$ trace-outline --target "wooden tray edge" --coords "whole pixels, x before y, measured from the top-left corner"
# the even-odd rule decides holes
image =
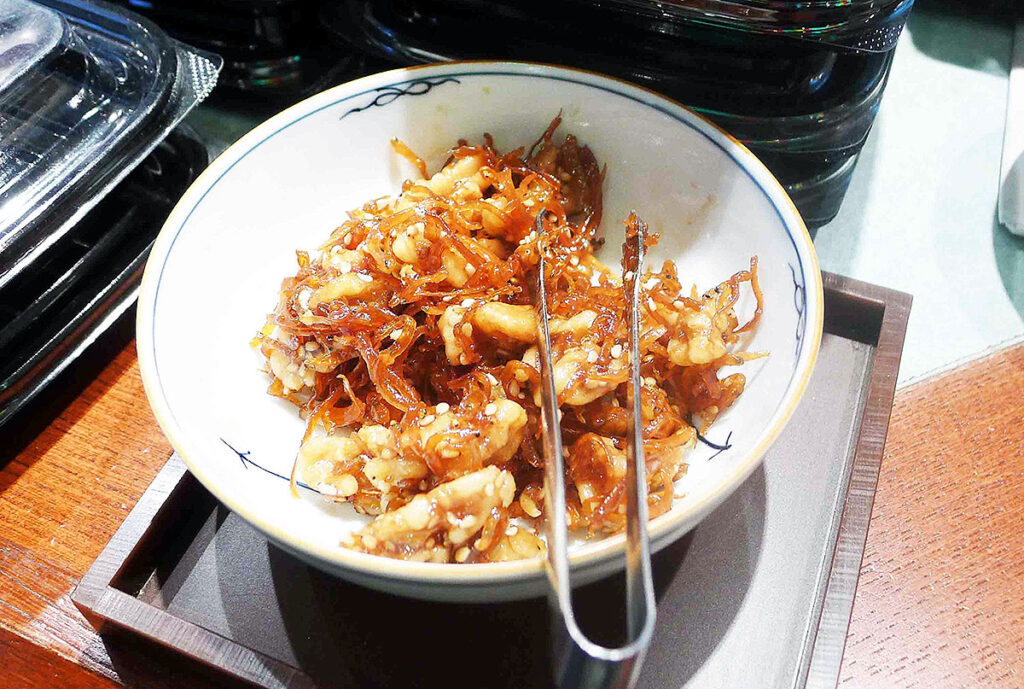
[[[896,385],[896,381],[912,298],[908,294],[829,273],[823,273],[824,290],[874,306],[881,318],[861,424],[854,452],[853,467],[820,615],[804,680],[798,684],[808,689],[835,688],[845,644],[867,532]],[[191,478],[182,460],[173,454],[72,593],[71,600],[99,632],[110,623],[170,648],[237,679],[260,686],[312,689],[315,685],[307,675],[286,664],[141,601],[111,586],[152,526],[161,518],[161,507]],[[844,579],[843,570],[848,571],[849,562],[841,562],[839,557],[856,557],[855,575]],[[834,667],[832,684],[822,684],[814,678]],[[822,635],[822,623],[828,626]]]
[[[803,689],[835,689],[838,683],[870,523],[870,519],[895,395],[898,375],[913,296],[905,293],[830,273],[823,273],[824,289],[838,291],[881,304],[883,308],[868,385],[837,537],[827,575],[824,596],[802,684]]]

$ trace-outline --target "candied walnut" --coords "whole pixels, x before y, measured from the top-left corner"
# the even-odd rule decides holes
[[[281,381],[286,391],[289,390],[301,390],[306,384],[304,376],[300,374],[300,366],[295,363],[280,350],[276,349],[271,352],[268,360],[271,371],[276,378]]]
[[[347,498],[355,494],[358,489],[357,475],[361,473],[364,460],[362,456],[365,448],[352,437],[321,436],[308,439],[300,448],[297,470],[299,477],[324,495]]]
[[[589,331],[597,317],[597,312],[590,310],[585,310],[574,315],[567,319],[556,317],[552,319],[549,325],[549,331],[552,337],[568,333],[577,337],[582,337]]]
[[[471,156],[457,159],[453,164],[446,166],[423,184],[430,190],[440,196],[451,196],[457,194],[462,201],[469,200],[474,196],[480,198],[481,188],[487,186],[485,178],[479,174],[484,162],[482,156]]]
[[[532,306],[507,304],[499,302],[488,302],[473,310],[472,315],[472,323],[484,333],[494,339],[519,343],[532,343],[536,341],[538,320],[535,312]]]
[[[320,304],[346,298],[359,297],[381,288],[381,284],[369,273],[359,273],[347,272],[333,278],[323,286],[313,291],[308,303],[310,307],[315,307]]]
[[[557,357],[553,365],[555,386],[560,404],[579,406],[592,402],[625,382],[628,376],[628,364],[621,345],[613,345],[608,358],[603,358],[600,349],[596,344],[588,343],[582,346],[570,348]],[[532,347],[524,354],[523,362],[539,372],[540,366],[539,352],[536,347]],[[534,391],[534,403],[539,406],[541,398],[539,389]]]
[[[726,334],[737,326],[736,318],[731,306],[733,291],[729,283],[724,283],[712,291],[705,294],[699,303],[699,308],[693,308],[684,303],[678,315],[683,337],[675,336],[670,338],[667,348],[670,361],[679,366],[706,364],[723,357],[728,351],[726,339]]]
[[[402,456],[398,450],[397,438],[393,430],[379,425],[364,425],[356,433],[346,436],[314,436],[302,444],[296,466],[296,477],[327,497],[337,501],[353,501],[359,511],[369,514],[379,514],[393,501],[400,505],[418,491],[420,482],[430,474],[425,462],[413,456]]]
[[[370,458],[366,461],[363,472],[367,479],[383,496],[408,490],[415,490],[419,482],[430,474],[425,462],[412,455],[401,455],[398,448],[398,439],[393,429],[378,425],[365,425],[357,431],[356,436],[366,449]]]
[[[445,309],[438,322],[438,327],[445,346],[445,353],[448,360],[451,364],[466,364],[473,363],[479,360],[479,356],[465,347],[461,339],[456,333],[456,329],[461,327],[468,311],[468,307],[458,306],[450,306]]]
[[[480,417],[471,422],[462,415],[459,409],[450,408],[442,413],[433,413],[421,418],[417,424],[406,429],[401,436],[401,446],[404,454],[423,458],[435,475],[445,479],[476,470],[488,464],[503,464],[514,456],[523,440],[527,417],[524,408],[509,399],[496,398],[485,405]]]
[[[522,526],[511,525],[499,536],[495,545],[483,555],[482,560],[489,562],[496,562],[543,557],[546,552],[546,543],[536,534]]]
[[[515,481],[510,473],[491,466],[442,484],[425,494],[418,495],[402,507],[380,516],[342,544],[353,549],[399,559],[439,562],[462,562],[479,560],[481,552],[472,539],[484,530],[489,520],[502,521],[515,493]]]

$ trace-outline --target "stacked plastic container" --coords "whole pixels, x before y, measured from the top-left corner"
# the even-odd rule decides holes
[[[205,150],[185,132],[169,135],[181,119],[213,89],[221,60],[176,42],[147,20],[121,13],[107,4],[67,0],[0,0],[0,427],[70,363],[111,321],[130,307],[146,255],[160,224],[179,196],[207,162]]]
[[[810,0],[799,2],[775,0],[561,0],[343,0],[326,4],[321,15],[323,25],[355,47],[400,65],[471,58],[535,60],[571,65],[620,77],[659,91],[703,113],[746,144],[783,183],[810,226],[822,225],[836,215],[859,153],[876,114],[892,60],[892,51],[914,0]]]
[[[363,55],[329,41],[318,21],[317,10],[322,0],[116,0],[120,5],[143,14],[178,39],[223,57],[224,63],[218,94],[226,95],[225,89],[238,93],[273,98],[279,108],[279,101],[300,98],[367,71]]]

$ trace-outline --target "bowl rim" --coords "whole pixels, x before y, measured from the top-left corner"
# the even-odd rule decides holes
[[[817,255],[803,219],[781,184],[745,145],[699,113],[659,93],[627,81],[588,70],[543,63],[523,61],[466,60],[398,68],[361,77],[310,96],[262,122],[222,152],[187,189],[165,221],[154,244],[140,285],[136,323],[137,353],[144,390],[160,428],[196,478],[223,504],[271,539],[285,545],[289,549],[344,570],[421,584],[474,586],[522,581],[542,576],[546,560],[534,559],[496,563],[452,564],[410,562],[357,552],[338,546],[330,549],[296,533],[285,532],[269,517],[257,513],[217,489],[217,483],[204,468],[202,458],[190,455],[184,432],[175,419],[158,378],[152,321],[160,279],[176,238],[194,210],[215,184],[245,155],[284,128],[345,99],[371,93],[383,86],[400,85],[459,68],[464,75],[500,71],[504,75],[526,77],[564,77],[581,85],[595,87],[654,108],[697,131],[728,155],[765,194],[790,238],[801,264],[806,298],[803,346],[787,391],[757,444],[728,472],[711,481],[702,489],[703,495],[680,512],[669,511],[650,521],[649,534],[652,544],[678,536],[694,515],[705,515],[750,475],[790,418],[804,392],[817,358],[823,327],[823,286]],[[617,533],[569,554],[573,571],[602,564],[624,551],[625,536]]]

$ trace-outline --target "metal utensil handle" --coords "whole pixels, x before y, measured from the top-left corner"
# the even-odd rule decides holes
[[[639,286],[645,249],[646,227],[638,221],[636,233],[628,233],[624,249],[625,289],[630,300],[628,319],[630,376],[627,382],[632,431],[629,441],[626,482],[626,569],[627,643],[621,647],[609,648],[592,642],[578,626],[572,604],[568,559],[568,539],[565,496],[565,476],[557,394],[554,380],[547,298],[545,249],[540,241],[539,276],[531,297],[539,314],[539,340],[545,468],[545,510],[547,529],[547,571],[551,585],[550,600],[556,624],[554,656],[556,684],[562,689],[627,688],[633,685],[654,628],[655,608],[647,527],[647,488],[642,436],[639,342]],[[544,238],[543,212],[538,215],[535,227],[538,236]]]

